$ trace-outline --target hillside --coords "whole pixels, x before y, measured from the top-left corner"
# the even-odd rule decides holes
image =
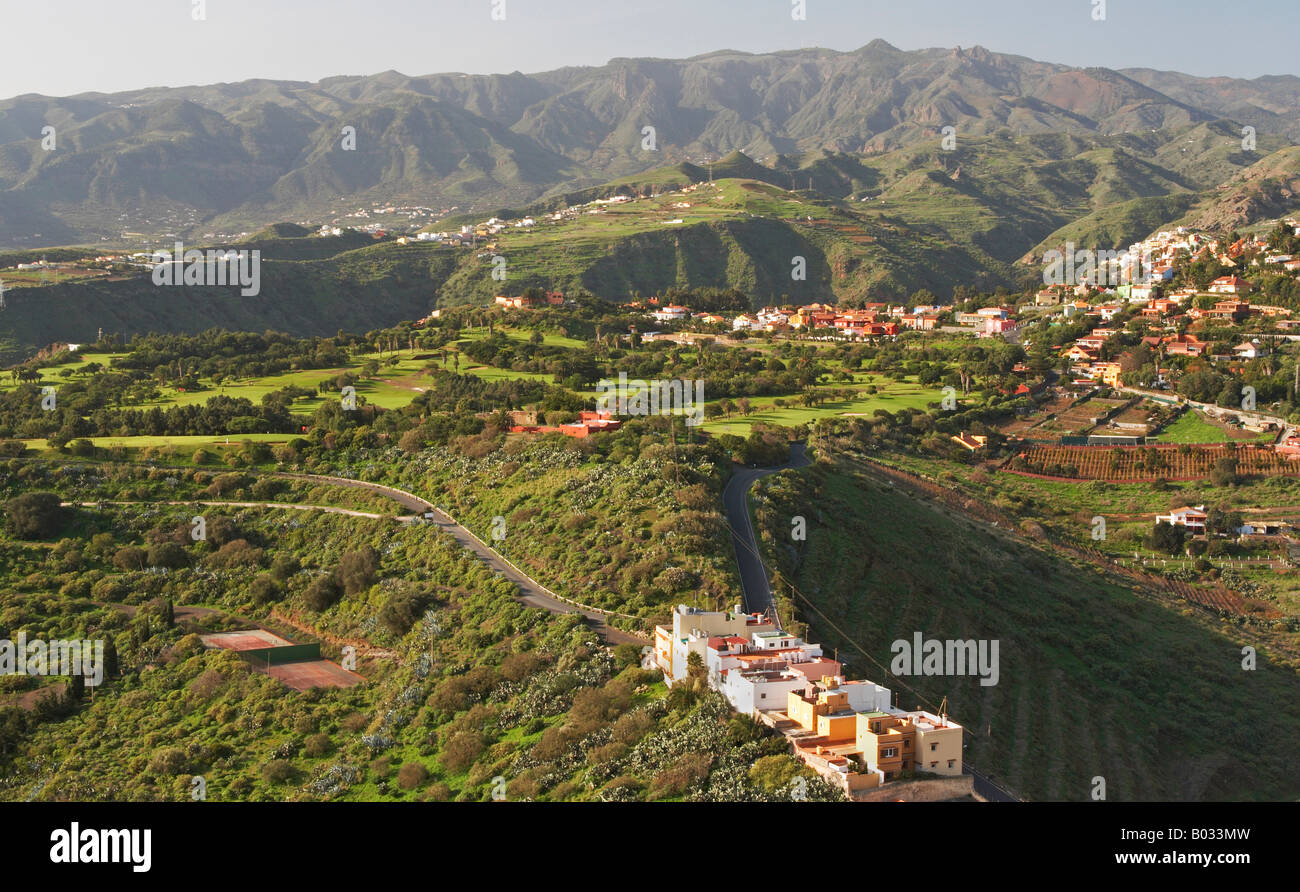
[[[340,330],[359,331],[421,317],[434,305],[436,283],[447,279],[458,260],[452,249],[423,245],[374,244],[338,252],[348,244],[335,238],[251,242],[265,251],[261,265],[261,292],[256,296],[241,296],[238,287],[155,286],[147,272],[124,278],[92,280],[6,290],[5,307],[0,314],[0,362],[10,363],[32,354],[36,348],[55,342],[94,342],[100,329],[125,335],[147,332],[196,332],[215,327],[257,332],[272,329],[298,335],[332,335]],[[326,254],[322,259],[289,260],[276,257],[317,252]]]
[[[402,245],[352,230],[326,238],[296,224],[278,223],[231,245],[263,253],[263,287],[258,298],[239,298],[217,288],[158,289],[142,274],[46,285],[8,278],[7,309],[0,316],[0,358],[12,361],[54,341],[89,341],[98,332],[199,331],[214,325],[319,336],[417,318],[434,306],[490,303],[495,294],[535,287],[587,293],[616,302],[673,288],[735,288],[749,295],[754,304],[902,300],[922,288],[946,299],[958,285],[988,290],[1025,284],[1017,264],[1065,241],[1108,248],[1126,245],[1173,221],[1198,227],[1239,226],[1293,210],[1300,190],[1300,147],[1283,147],[1260,159],[1224,148],[1230,124],[1187,128],[1163,142],[1121,137],[998,134],[961,140],[952,152],[929,143],[867,157],[822,153],[782,156],[769,166],[736,152],[707,167],[683,163],[497,214],[506,220],[566,213],[529,231],[508,227],[494,239],[493,253],[428,244]],[[451,216],[425,228],[433,230],[476,221],[474,216]],[[493,278],[493,255],[505,258],[507,278]],[[795,257],[806,261],[806,279],[791,277]],[[1236,171],[1223,186],[1202,186],[1226,170]],[[628,200],[620,204],[587,205],[619,194]],[[32,255],[9,252],[14,263]]]
[[[879,39],[851,53],[812,49],[756,55],[725,50],[684,60],[614,59],[604,66],[525,74],[474,76],[450,73],[413,77],[394,72],[308,83],[269,80],[57,98],[27,95],[0,101],[0,245],[31,247],[178,233],[188,236],[254,230],[276,220],[333,220],[362,207],[404,206],[432,215],[516,206],[679,163],[701,164],[740,150],[759,161],[812,153],[822,160],[811,171],[815,189],[871,186],[837,156],[878,154],[911,145],[937,143],[944,125],[971,139],[996,133],[1094,136],[1168,133],[1229,117],[1254,125],[1261,133],[1300,139],[1292,78],[1237,82],[1228,87],[1183,75],[1071,68],[976,48],[902,51]],[[57,130],[56,150],[41,149],[42,126]],[[643,149],[643,127],[655,127],[655,146]],[[754,178],[752,169],[729,174]]]
[[[1247,630],[1101,575],[1089,565],[1075,565],[1044,548],[883,484],[858,459],[842,454],[807,471],[783,473],[760,484],[753,499],[769,566],[798,587],[797,615],[811,624],[811,637],[845,656],[851,668],[897,692],[899,706],[934,705],[947,696],[949,710],[968,729],[966,760],[1032,799],[1086,801],[1094,776],[1105,776],[1109,799],[1190,801],[1295,798],[1300,788],[1284,765],[1300,741],[1300,712],[1285,706],[1298,679],[1278,633],[1256,626]],[[891,643],[916,633],[936,639],[996,639],[1001,643],[998,684],[982,688],[977,677],[895,677],[885,672],[892,658]],[[808,518],[807,544],[788,545],[791,516]],[[1242,672],[1239,654],[1244,643],[1260,648],[1258,671]],[[1205,703],[1211,700],[1233,721],[1207,725]],[[1268,726],[1263,738],[1245,729]]]

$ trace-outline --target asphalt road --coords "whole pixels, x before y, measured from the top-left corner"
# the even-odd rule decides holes
[[[992,802],[1018,802],[1022,800],[1005,790],[983,775],[975,771],[968,766],[963,766],[963,773],[973,776],[973,785],[974,791],[986,800]]]
[[[473,553],[496,573],[514,583],[519,589],[519,597],[525,604],[559,614],[581,613],[592,628],[610,644],[629,643],[643,645],[647,643],[646,639],[610,626],[603,615],[553,598],[540,583],[523,573],[461,525],[431,503],[409,492],[385,485],[345,478],[316,475],[285,475],[328,482],[337,485],[368,490],[382,495],[420,515],[432,512],[434,524],[454,537],[460,545]]]
[[[274,476],[312,480],[379,493],[410,511],[410,515],[394,517],[400,522],[411,523],[430,512],[434,515],[432,522],[455,538],[461,546],[471,551],[497,574],[514,583],[519,589],[518,597],[523,603],[558,614],[580,613],[597,633],[609,644],[630,643],[640,645],[648,644],[647,639],[610,626],[605,616],[595,610],[587,610],[552,597],[540,583],[525,574],[431,503],[412,493],[382,484],[332,476],[278,472]],[[167,504],[200,504],[216,506],[257,507],[320,511],[360,517],[378,518],[389,516],[343,508],[268,502],[235,502],[178,500]],[[91,507],[98,502],[83,503]]]
[[[791,461],[784,465],[770,468],[754,468],[738,467],[724,490],[723,498],[725,511],[732,534],[732,540],[742,585],[743,606],[746,612],[762,612],[774,606],[767,571],[761,559],[748,510],[747,495],[754,481],[785,469],[803,467],[809,464],[805,444],[798,443],[791,446]]]

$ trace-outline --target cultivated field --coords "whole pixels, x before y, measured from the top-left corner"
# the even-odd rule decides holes
[[[1021,451],[1017,457],[1005,470],[1085,480],[1128,481],[1164,479],[1191,480],[1210,476],[1218,459],[1235,457],[1237,474],[1248,476],[1294,475],[1300,473],[1300,466],[1266,447],[1207,446],[1188,448],[1163,445],[1141,447],[1031,446]]]

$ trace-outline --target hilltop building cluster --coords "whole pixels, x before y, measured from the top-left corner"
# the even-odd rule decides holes
[[[918,775],[962,776],[963,728],[946,717],[923,710],[901,710],[892,705],[890,690],[868,680],[845,680],[840,662],[825,656],[821,648],[783,630],[763,614],[747,614],[738,606],[732,611],[711,612],[680,604],[673,612],[672,626],[656,626],[652,660],[671,686],[689,678],[693,671],[706,674],[709,686],[720,692],[737,711],[755,718],[783,734],[797,757],[850,797],[900,779]]]

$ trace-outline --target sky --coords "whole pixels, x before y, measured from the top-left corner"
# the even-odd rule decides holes
[[[761,52],[814,46],[849,51],[880,38],[902,49],[983,45],[987,49],[1075,66],[1146,67],[1206,76],[1256,77],[1267,74],[1300,74],[1300,55],[1295,49],[1296,0],[792,0],[288,0],[5,0],[0,5],[0,31],[5,37],[0,64],[0,98],[35,92],[54,96],[265,78],[310,81],[337,75],[366,75],[392,69],[406,74],[539,72],[572,65],[598,66],[615,57],[682,58],[722,49]],[[1094,18],[1104,3],[1104,20]]]

